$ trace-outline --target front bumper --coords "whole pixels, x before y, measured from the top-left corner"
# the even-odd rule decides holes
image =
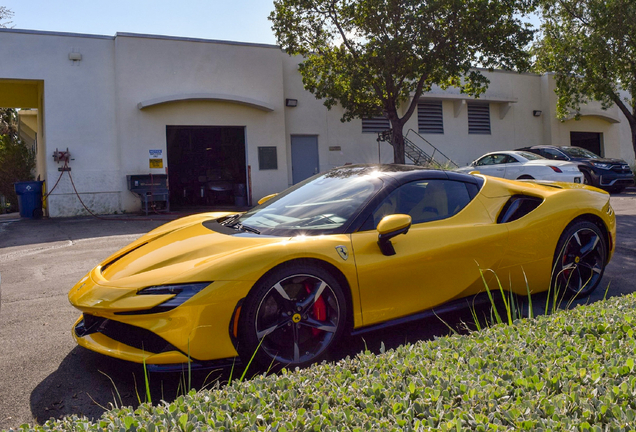
[[[616,166],[611,169],[601,169],[597,168],[593,170],[592,174],[596,181],[596,184],[601,187],[625,187],[634,185],[634,180],[633,173],[628,169],[624,169],[618,166]]]
[[[128,302],[135,303],[139,297],[126,290],[98,285],[90,277],[80,281],[81,289],[74,288],[69,296],[72,305],[84,312],[73,326],[73,336],[80,346],[106,355],[133,362],[160,365],[207,361],[232,358],[238,355],[230,337],[229,330],[233,312],[238,301],[246,295],[253,283],[244,281],[217,281],[181,305],[167,312],[131,314]],[[123,310],[127,311],[125,315],[116,313]],[[94,301],[97,296],[103,300]]]
[[[634,180],[633,176],[628,177],[624,178],[617,178],[613,176],[608,176],[602,175],[599,180],[600,186],[605,187],[626,187],[634,185]]]

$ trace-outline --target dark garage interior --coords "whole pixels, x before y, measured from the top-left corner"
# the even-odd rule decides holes
[[[240,126],[232,127],[206,126],[166,126],[168,170],[171,208],[207,207],[212,206],[232,206],[243,207],[247,205],[247,183],[245,143],[245,128]]]
[[[602,148],[601,143],[601,133],[589,132],[571,132],[570,135],[571,141],[571,145],[584,148],[600,156],[603,156]]]

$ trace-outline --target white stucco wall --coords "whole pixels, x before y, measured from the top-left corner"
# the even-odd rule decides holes
[[[0,31],[0,58],[13,60],[0,62],[0,79],[12,78],[40,80],[44,81],[43,92],[43,122],[39,137],[45,144],[44,148],[46,167],[44,178],[51,188],[58,178],[57,164],[53,163],[51,156],[56,148],[63,149],[69,148],[74,159],[71,163],[73,178],[78,191],[87,193],[85,203],[101,212],[111,212],[120,209],[118,184],[119,170],[119,161],[116,156],[117,140],[113,133],[115,129],[114,54],[113,38],[41,32],[24,32],[12,30]],[[50,216],[66,216],[80,213],[81,206],[72,189],[69,177],[65,175],[49,199]],[[69,61],[69,52],[78,52],[82,54],[82,60],[78,62]]]
[[[73,159],[70,164],[75,185],[86,205],[98,214],[139,210],[140,201],[127,190],[126,175],[150,173],[148,150],[162,149],[167,164],[166,126],[238,126],[246,128],[247,164],[251,166],[253,199],[282,190],[292,183],[291,137],[295,135],[317,135],[319,147],[319,169],[323,171],[347,163],[392,162],[392,147],[386,143],[377,144],[377,134],[362,133],[361,120],[341,123],[342,109],[338,107],[329,110],[304,89],[298,69],[299,58],[290,57],[275,46],[128,34],[118,34],[112,37],[0,29],[0,58],[11,59],[0,63],[0,80],[37,80],[41,86],[38,116],[38,169],[51,189],[59,176],[58,166],[51,157],[55,149],[70,149]],[[464,165],[486,152],[542,144],[569,145],[571,131],[602,132],[605,156],[622,158],[634,163],[629,125],[615,106],[604,112],[597,103],[586,106],[581,120],[558,121],[555,115],[556,99],[553,76],[482,71],[490,80],[489,88],[479,99],[490,102],[491,135],[468,134],[467,97],[452,89],[445,91],[435,88],[422,99],[442,100],[444,134],[422,134],[430,142],[460,165]],[[85,214],[66,173],[49,199],[49,212],[52,217]],[[277,146],[278,170],[258,171],[258,146]],[[404,129],[418,131],[416,111]],[[285,107],[285,98],[298,99],[298,107]],[[81,62],[68,60],[70,52],[82,54]],[[542,110],[540,118],[532,115],[533,110]],[[416,143],[427,149],[415,136],[410,135]],[[189,95],[197,95],[196,100],[187,100]]]
[[[122,194],[122,205],[129,210],[140,202],[133,194],[126,191],[126,174],[149,174],[148,157],[149,149],[163,149],[164,163],[167,164],[166,125],[191,126],[244,126],[246,131],[247,163],[252,169],[252,195],[255,200],[274,191],[279,191],[287,187],[285,131],[282,65],[279,48],[268,46],[167,39],[134,35],[118,35],[116,39],[116,55],[118,136],[120,165],[123,175],[120,179],[120,188],[127,192]],[[189,101],[171,102],[139,109],[139,102],[166,97],[192,94],[218,94],[256,100],[275,109],[268,111],[236,103],[217,101]],[[277,146],[279,170],[258,171],[258,146]],[[161,173],[165,170],[152,170],[153,173]]]

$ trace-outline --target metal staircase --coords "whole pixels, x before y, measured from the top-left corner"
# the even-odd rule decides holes
[[[428,141],[412,129],[410,129],[404,137],[405,156],[416,165],[444,169],[452,169],[460,167]],[[393,145],[392,140],[392,131],[389,130],[378,133],[378,141],[383,141]],[[412,141],[409,137],[411,133],[422,143],[427,144],[432,150],[431,154],[426,153],[423,149]]]

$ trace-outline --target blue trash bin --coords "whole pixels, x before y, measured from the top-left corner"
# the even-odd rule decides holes
[[[24,218],[34,218],[36,219],[42,217],[43,212],[42,209],[42,195],[43,181],[28,181],[24,182],[18,182],[13,184],[18,198],[20,216]]]

